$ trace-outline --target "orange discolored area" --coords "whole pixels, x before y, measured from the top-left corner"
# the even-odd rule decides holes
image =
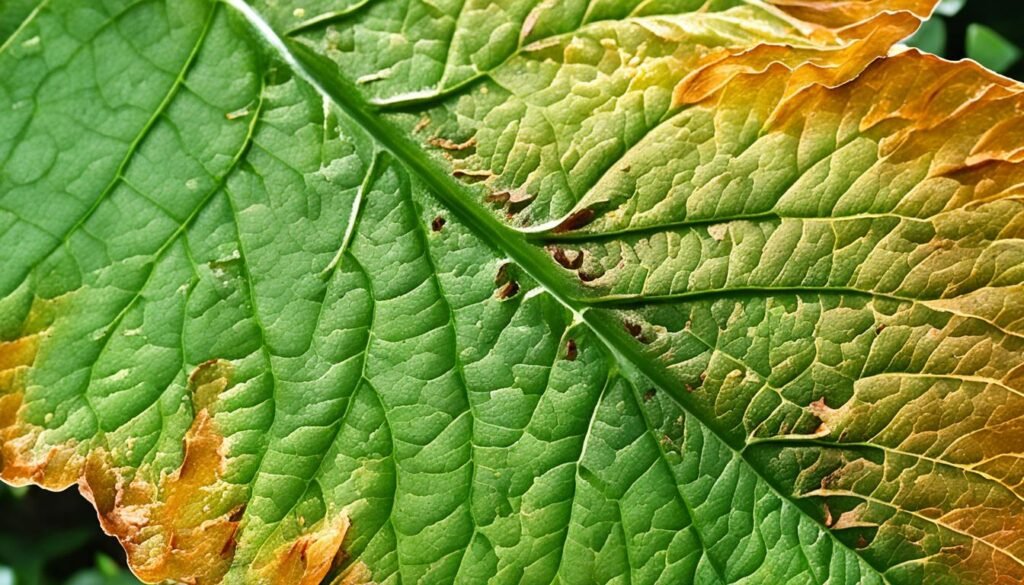
[[[14,340],[0,343],[0,477],[14,485],[24,485],[32,483],[49,488],[60,489],[74,483],[77,477],[76,469],[80,468],[81,458],[73,445],[54,446],[40,455],[35,449],[40,429],[23,421],[20,417],[23,407],[26,378],[37,358],[43,333],[31,333]]]
[[[78,483],[82,494],[95,504],[104,530],[118,538],[126,550],[132,568],[141,579],[152,582],[171,580],[197,585],[219,583],[229,567],[234,554],[236,534],[243,514],[248,493],[247,486],[226,483],[223,479],[227,460],[223,439],[211,414],[219,393],[230,386],[231,363],[221,360],[213,360],[197,366],[188,379],[197,413],[184,439],[184,455],[180,466],[171,473],[164,472],[155,480],[142,479],[151,471],[145,468],[134,471],[113,467],[105,450],[94,451],[88,458]]]
[[[34,363],[38,350],[38,335],[29,335],[12,341],[0,342],[0,429],[6,429],[15,423],[17,412],[22,402],[23,384],[23,377],[28,368]]]
[[[789,76],[790,93],[795,93],[806,86],[817,85],[837,87],[856,78],[873,62],[887,55],[891,48],[911,34],[920,24],[920,18],[910,11],[881,12],[866,20],[837,31],[822,28],[820,35],[831,36],[829,44],[811,47],[796,47],[766,43],[743,49],[726,49],[710,53],[674,88],[673,101],[676,106],[699,103],[715,97],[730,81],[740,76],[769,74]]]
[[[846,27],[866,20],[887,12],[907,12],[921,18],[927,18],[937,4],[939,0],[863,0],[859,1],[841,0],[768,0],[769,4],[773,5],[786,13],[803,21],[833,28]]]
[[[318,585],[335,565],[344,558],[342,544],[350,526],[348,515],[343,512],[331,518],[325,518],[317,528],[293,541],[285,544],[275,551],[271,560],[265,565],[257,570],[262,582],[277,585]]]

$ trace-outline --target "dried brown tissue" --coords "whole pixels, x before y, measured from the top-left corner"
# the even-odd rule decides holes
[[[212,360],[195,367],[188,380],[196,415],[184,438],[184,456],[178,469],[162,472],[145,467],[135,470],[116,466],[109,451],[99,447],[86,454],[73,443],[54,447],[40,460],[30,455],[42,429],[22,421],[22,401],[25,374],[34,366],[39,347],[39,333],[0,343],[0,477],[11,484],[35,484],[48,489],[64,489],[77,483],[80,493],[95,506],[102,528],[121,542],[135,575],[147,582],[173,581],[193,585],[219,584],[231,566],[249,487],[224,481],[227,460],[223,436],[218,430],[213,416],[219,395],[231,386],[233,371],[230,361]],[[274,583],[308,585],[319,583],[343,554],[342,543],[349,526],[347,516],[341,515],[287,546],[274,562]],[[369,579],[352,580],[369,572],[354,565],[346,573],[351,579],[342,583],[369,583]]]
[[[227,571],[233,557],[236,535],[243,515],[247,493],[245,486],[230,484],[223,480],[227,459],[224,450],[224,438],[217,429],[213,414],[218,396],[231,385],[232,365],[225,360],[213,360],[197,366],[188,378],[196,415],[184,438],[184,454],[180,467],[170,472],[160,472],[143,467],[136,471],[117,467],[106,449],[96,449],[88,456],[78,481],[80,492],[95,505],[102,526],[106,532],[118,538],[124,547],[133,570],[144,581],[155,582],[169,579],[196,585],[218,583]]]
[[[889,49],[913,32],[920,23],[919,17],[909,10],[891,12],[881,12],[863,21],[849,25],[837,31],[815,25],[814,32],[820,37],[832,37],[833,45],[810,48],[802,48],[773,44],[762,44],[749,47],[713,51],[685,78],[675,87],[673,101],[675,106],[701,103],[715,98],[733,79],[745,76],[758,76],[781,68],[789,71],[789,96],[810,85],[822,85],[836,87],[855,78],[877,59],[886,55]]]
[[[337,567],[345,558],[346,554],[342,546],[350,526],[349,516],[343,511],[322,520],[316,529],[290,542],[283,544],[274,552],[269,561],[255,569],[261,583],[273,585],[319,585],[333,568]],[[356,563],[337,578],[334,583],[370,583],[369,572],[362,563]]]

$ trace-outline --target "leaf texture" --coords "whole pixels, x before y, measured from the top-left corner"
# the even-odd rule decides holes
[[[320,584],[386,583],[1013,584],[1024,582],[1024,223],[1022,86],[967,63],[951,63],[898,46],[933,9],[933,0],[255,1],[45,0],[0,4],[0,476],[9,483],[77,488],[95,504],[104,529],[121,539],[135,573],[148,582]]]

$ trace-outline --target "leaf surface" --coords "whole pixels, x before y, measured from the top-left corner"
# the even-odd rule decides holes
[[[0,250],[0,474],[7,482],[77,488],[95,503],[104,528],[122,541],[140,578],[195,583],[389,583],[1012,584],[1024,581],[1024,312],[1021,87],[970,63],[955,64],[897,46],[934,7],[928,0],[772,0],[529,2],[372,0],[251,3],[51,0],[0,5]]]

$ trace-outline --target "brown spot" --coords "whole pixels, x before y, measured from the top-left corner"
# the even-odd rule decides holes
[[[507,204],[507,212],[509,215],[513,215],[517,214],[527,207],[535,199],[535,195],[529,193],[524,190],[517,190],[510,192]]]
[[[221,551],[221,558],[232,558],[237,546],[237,535],[240,521],[244,517],[244,513],[246,509],[246,505],[242,504],[235,509],[228,517],[228,521],[234,524],[234,528],[231,532],[229,537]]]
[[[504,191],[500,191],[489,193],[485,196],[485,201],[489,203],[495,203],[501,206],[508,202],[512,192],[505,190]]]
[[[595,212],[589,208],[583,208],[571,214],[554,228],[552,232],[558,234],[573,231],[582,228],[595,218]]]
[[[432,220],[431,224],[431,228],[433,232],[440,232],[446,224],[446,219],[439,215]]]
[[[887,326],[884,324],[878,324],[875,329],[876,335],[880,334],[885,330]]]
[[[449,151],[463,151],[475,148],[477,142],[474,136],[463,142],[457,143],[447,138],[433,137],[427,141],[430,145]]]
[[[514,280],[510,280],[499,288],[496,292],[496,297],[501,300],[506,300],[515,296],[519,292],[520,288],[518,282]]]
[[[631,321],[624,321],[623,325],[626,331],[636,340],[644,344],[648,344],[652,341],[644,332],[642,325]]]
[[[527,207],[535,199],[535,195],[529,193],[521,189],[516,190],[504,190],[492,192],[485,196],[485,201],[491,203],[500,208],[504,207],[507,215],[511,217],[517,214]]]
[[[836,410],[828,406],[825,397],[822,397],[817,400],[810,403],[807,408],[811,415],[821,421],[821,425],[818,430],[819,433],[823,432],[828,429],[826,425],[832,417]]]
[[[624,173],[627,173],[631,171],[631,165],[625,165],[621,167],[620,166],[620,171]]]
[[[656,394],[656,389],[652,388],[644,393],[642,398],[645,403],[649,402],[655,398]]]
[[[591,282],[600,277],[597,275],[580,271],[577,275],[580,281],[585,282]]]
[[[869,541],[865,537],[863,534],[859,534],[855,544],[855,548],[860,549],[864,549],[869,545]]]
[[[428,116],[424,116],[420,118],[420,119],[414,127],[412,132],[416,133],[420,132],[430,124],[431,120]]]
[[[859,513],[855,510],[850,510],[852,511],[843,512],[838,518],[830,527],[835,530],[845,530],[853,528],[876,528],[875,524],[861,520]]]
[[[578,350],[576,342],[573,338],[569,338],[566,344],[566,349],[565,358],[570,361],[576,361],[578,354]]]
[[[510,272],[510,263],[506,262],[499,267],[495,277],[495,285],[499,287],[495,294],[498,299],[505,300],[514,296],[519,292],[520,286],[517,281],[512,278]]]
[[[500,265],[496,273],[494,281],[496,285],[501,285],[506,283],[510,280],[509,269],[510,263],[506,262]]]
[[[584,252],[581,250],[573,252],[572,251],[568,252],[574,255],[570,258],[565,249],[558,247],[551,247],[550,249],[554,260],[564,268],[571,270],[578,270],[582,265],[584,257]]]
[[[485,181],[495,176],[494,174],[486,170],[476,170],[456,169],[452,171],[452,176],[468,183],[473,184]]]
[[[642,332],[642,328],[640,325],[630,321],[624,322],[624,326],[626,330],[629,334],[635,338],[639,338]]]
[[[823,501],[823,508],[824,520],[823,520],[826,527],[830,527],[833,525],[834,521],[831,511],[827,503]]]

